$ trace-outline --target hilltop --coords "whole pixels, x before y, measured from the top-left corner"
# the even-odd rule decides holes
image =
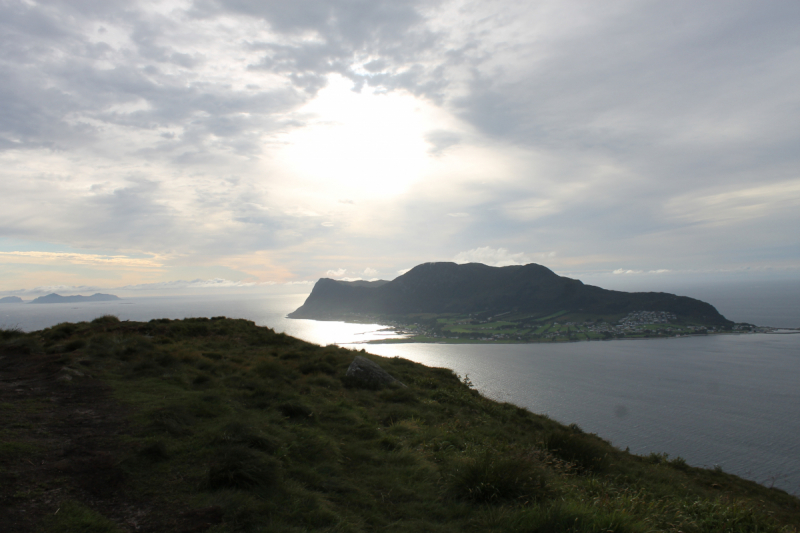
[[[693,298],[660,292],[623,292],[587,285],[578,280],[560,276],[544,266],[533,264],[502,267],[491,267],[483,264],[425,263],[392,280],[369,283],[320,279],[303,305],[287,316],[317,320],[372,321],[392,324],[404,329],[414,329],[431,337],[489,340],[487,338],[529,341],[605,338],[624,335],[630,331],[615,326],[622,324],[662,324],[654,328],[639,328],[638,333],[658,336],[729,330],[735,325],[723,316],[710,304]]]
[[[608,532],[743,532],[796,533],[800,510],[798,498],[716,470],[695,468],[663,454],[632,455],[573,425],[565,426],[516,406],[487,399],[449,370],[430,368],[399,358],[383,358],[339,347],[313,345],[246,321],[223,318],[126,322],[107,315],[88,323],[62,324],[37,332],[0,330],[0,531],[69,531],[282,532]],[[347,377],[347,369],[356,356],[368,358],[403,383],[379,387]]]

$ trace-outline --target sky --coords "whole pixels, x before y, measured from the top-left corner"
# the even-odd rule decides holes
[[[280,0],[119,1],[115,0],[0,0],[0,295],[115,289],[146,293],[174,290],[308,288],[318,279],[392,279],[417,264],[432,261],[480,262],[496,266],[536,262],[564,275],[606,286],[717,279],[800,279],[800,3],[795,1],[567,0],[550,1]]]

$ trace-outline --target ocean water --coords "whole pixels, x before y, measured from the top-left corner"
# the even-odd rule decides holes
[[[19,327],[29,332],[66,321],[77,322],[112,313],[123,320],[222,316],[244,318],[314,343],[363,347],[378,355],[404,357],[430,366],[449,367],[462,376],[467,375],[483,394],[502,401],[508,401],[566,423],[573,423],[639,455],[655,452],[684,457],[691,465],[706,466],[720,465],[726,471],[800,495],[800,363],[800,334],[725,335],[689,338],[518,345],[382,344],[362,346],[365,342],[393,335],[381,325],[286,319],[286,314],[300,306],[308,295],[254,295],[139,297],[119,301],[76,304],[0,304],[0,327]],[[800,300],[789,287],[752,288],[708,287],[678,292],[708,301],[731,319],[765,325],[800,328]]]
[[[341,322],[326,322],[288,319],[286,315],[303,304],[308,294],[272,295],[257,295],[239,294],[215,296],[132,297],[117,301],[70,304],[10,304],[0,305],[0,327],[17,327],[27,331],[35,331],[63,322],[89,321],[106,314],[115,315],[121,320],[146,321],[155,318],[179,319],[189,317],[205,317],[222,316],[252,320],[258,325],[270,327],[278,331],[321,345],[365,342],[395,336],[393,332],[375,324],[352,324]]]

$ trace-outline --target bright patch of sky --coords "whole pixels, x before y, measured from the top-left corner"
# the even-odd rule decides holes
[[[225,0],[54,2],[11,0],[0,4],[0,229],[0,294],[46,287],[123,288],[127,290],[264,288],[279,284],[306,285],[324,276],[340,279],[391,279],[414,265],[430,261],[479,262],[499,266],[537,262],[565,275],[618,284],[630,280],[736,275],[753,278],[800,278],[800,131],[796,123],[800,108],[800,4],[780,1],[658,2],[568,0],[531,2],[448,0],[282,0],[271,2]]]

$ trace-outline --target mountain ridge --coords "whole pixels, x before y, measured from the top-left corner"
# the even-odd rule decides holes
[[[545,266],[534,264],[493,267],[478,263],[459,264],[453,263],[424,263],[413,268],[394,280],[375,285],[356,284],[325,278],[320,279],[303,305],[287,316],[291,318],[304,318],[320,320],[341,320],[353,315],[396,316],[420,313],[497,314],[511,312],[524,312],[539,316],[565,311],[590,315],[603,315],[627,313],[644,310],[670,312],[684,320],[691,320],[713,325],[729,326],[734,323],[721,315],[712,305],[693,298],[660,292],[640,292],[632,293],[610,290],[585,284],[579,280],[560,276]]]
[[[90,296],[75,295],[71,296],[62,296],[56,293],[52,293],[44,296],[39,297],[29,302],[33,304],[58,303],[76,303],[87,302],[110,301],[119,300],[120,298],[114,295],[101,293],[96,293]]]

